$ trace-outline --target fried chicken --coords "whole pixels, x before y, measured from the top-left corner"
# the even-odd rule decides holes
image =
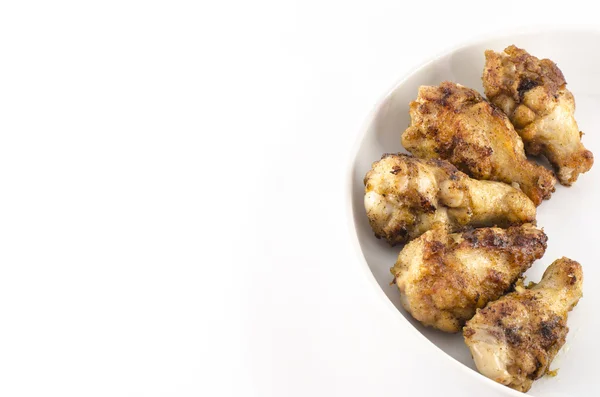
[[[506,48],[502,54],[489,50],[485,52],[486,62],[483,74],[483,83],[486,95],[490,101],[502,109],[508,116],[524,142],[526,152],[531,155],[544,155],[553,166],[561,184],[569,186],[577,180],[580,174],[588,171],[593,166],[593,154],[583,146],[579,129],[574,117],[575,103],[573,95],[566,87],[566,82],[562,73],[555,63],[548,59],[539,59],[513,45]]]
[[[406,149],[417,157],[430,159],[437,158],[448,160],[460,170],[477,179],[500,181],[510,184],[518,184],[521,190],[538,206],[543,199],[549,198],[554,189],[555,179],[551,171],[527,160],[521,139],[504,113],[488,102],[476,91],[451,82],[442,82],[439,87],[427,86],[420,86],[417,100],[410,103],[411,126],[402,134],[402,144]]]
[[[513,226],[509,229],[489,228],[477,229],[462,233],[449,234],[443,229],[431,230],[406,245],[399,255],[396,263],[391,270],[401,294],[402,305],[415,318],[427,326],[431,326],[446,332],[459,332],[467,320],[474,316],[477,309],[502,296],[531,265],[535,261],[545,253],[547,237],[544,232],[530,225]]]
[[[364,202],[369,221],[376,237],[385,239],[392,245],[406,242],[435,227],[442,227],[456,232],[465,226],[504,226],[526,223],[535,221],[536,207],[522,191],[499,182],[473,180],[458,170],[451,164],[442,160],[425,160],[403,154],[385,154],[380,161],[373,163],[372,168],[365,176],[365,193]]]
[[[567,314],[578,302],[582,295],[583,274],[580,264],[567,258],[561,258],[550,265],[545,272],[540,283],[528,289],[522,287],[479,310],[473,318],[468,321],[464,329],[465,342],[469,347],[478,369],[484,375],[502,384],[523,392],[528,391],[535,380],[543,376],[548,370],[553,359],[564,343],[568,332],[567,321]]]

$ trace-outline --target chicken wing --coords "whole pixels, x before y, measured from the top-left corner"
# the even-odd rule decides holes
[[[523,192],[504,183],[471,179],[448,162],[440,160],[424,160],[402,154],[385,154],[380,161],[373,163],[372,168],[365,176],[365,192],[364,203],[369,221],[377,238],[384,238],[392,245],[406,242],[435,227],[443,227],[455,232],[464,226],[486,226],[520,224],[535,221],[536,207]]]
[[[510,123],[506,115],[488,102],[476,91],[451,82],[442,82],[439,87],[425,86],[420,87],[417,100],[410,103],[411,126],[402,134],[402,144],[411,153],[420,158],[441,158],[449,161],[462,171],[477,179],[492,180],[518,184],[521,190],[538,206],[543,199],[548,199],[554,190],[555,180],[552,172],[527,160],[523,147],[523,142]]]
[[[565,342],[565,338],[568,332],[567,321],[567,314],[578,302],[582,295],[582,286],[583,276],[580,264],[567,258],[561,258],[550,265],[545,272],[540,283],[529,289],[521,287],[497,301],[490,303],[467,322],[463,333],[479,371],[484,375],[502,384],[523,392],[529,391],[533,381],[546,374],[554,357]]]
[[[576,181],[580,174],[588,171],[593,166],[593,154],[583,146],[579,129],[574,117],[575,105],[573,94],[566,88],[566,82],[561,71],[554,62],[548,59],[540,60],[514,45],[506,48],[502,54],[489,50],[485,52],[486,62],[483,74],[483,83],[486,95],[490,101],[502,109],[508,116],[525,144],[525,149],[528,154],[535,155],[543,154],[553,166],[561,184],[569,186]]]
[[[399,255],[396,263],[391,270],[401,294],[402,305],[416,319],[425,325],[434,327],[446,332],[459,332],[467,320],[474,316],[477,309],[502,296],[533,263],[545,253],[547,237],[544,232],[530,225],[513,226],[509,229],[489,228],[477,229],[462,233],[449,234],[443,229],[431,230],[406,245]]]

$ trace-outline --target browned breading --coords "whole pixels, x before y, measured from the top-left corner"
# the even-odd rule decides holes
[[[490,101],[501,108],[508,116],[525,143],[525,149],[528,154],[546,156],[554,168],[561,183],[568,186],[575,182],[580,174],[589,170],[593,164],[593,154],[582,145],[580,132],[574,117],[575,105],[574,97],[566,87],[566,82],[562,73],[555,63],[548,59],[539,59],[531,55],[526,51],[513,45],[506,48],[502,54],[489,50],[485,52],[486,62],[483,74],[483,83],[486,95]]]
[[[402,143],[406,149],[419,158],[441,158],[449,161],[462,171],[477,179],[500,181],[507,183],[517,183],[535,204],[539,205],[543,199],[548,199],[554,190],[555,180],[552,172],[527,160],[524,152],[523,143],[506,116],[502,111],[489,103],[476,91],[451,82],[442,82],[439,87],[425,86],[420,87],[417,100],[410,103],[411,126],[402,134]]]
[[[550,265],[544,274],[541,282],[528,290],[522,287],[479,310],[475,316],[467,322],[463,332],[467,344],[470,348],[478,369],[481,373],[498,382],[523,392],[529,390],[534,380],[539,378],[547,372],[553,359],[564,343],[568,332],[567,321],[567,313],[575,306],[582,295],[583,274],[580,264],[567,258],[561,258]]]
[[[477,229],[462,233],[449,234],[444,230],[431,230],[406,245],[399,255],[396,263],[391,270],[402,296],[402,304],[414,317],[425,325],[434,327],[447,332],[459,332],[466,321],[472,317],[477,309],[498,298],[507,291],[530,265],[545,253],[547,238],[543,231],[529,225],[522,225],[506,229],[494,228]]]
[[[486,226],[519,224],[535,221],[536,211],[535,205],[521,191],[503,183],[471,179],[448,162],[441,160],[424,160],[402,154],[385,154],[381,160],[373,163],[372,168],[365,176],[365,208],[372,228],[377,238],[384,238],[392,245],[406,242],[435,227],[442,227],[455,232],[465,226]]]

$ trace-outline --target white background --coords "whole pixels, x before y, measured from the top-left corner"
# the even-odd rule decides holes
[[[516,26],[596,23],[598,13],[581,2],[529,2],[277,1],[241,2],[121,1],[54,2],[8,1],[0,4],[0,396],[395,396],[417,391],[422,395],[466,396],[463,369],[448,366],[449,360],[414,347],[412,334],[398,339],[400,324],[372,289],[350,243],[346,185],[350,151],[370,110],[399,78],[426,59],[475,36]]]

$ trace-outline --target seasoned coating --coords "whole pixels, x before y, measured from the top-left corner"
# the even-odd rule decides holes
[[[402,134],[402,144],[410,152],[419,158],[441,158],[449,161],[462,171],[477,179],[500,181],[510,184],[518,184],[522,191],[538,206],[543,199],[548,199],[554,190],[555,180],[552,172],[527,160],[524,152],[523,143],[504,113],[488,102],[476,91],[451,82],[442,82],[439,87],[425,86],[420,87],[417,100],[410,103],[411,126]]]
[[[555,63],[548,59],[539,59],[513,45],[506,48],[502,54],[489,50],[485,52],[486,62],[483,74],[483,84],[487,98],[506,113],[524,142],[526,152],[531,155],[544,155],[553,166],[561,184],[569,186],[577,180],[580,174],[588,171],[593,166],[593,154],[583,146],[579,129],[574,117],[575,103],[573,95],[566,87],[566,82],[562,73]]]
[[[481,228],[462,233],[450,234],[441,229],[431,230],[406,245],[399,255],[396,263],[391,270],[401,294],[403,307],[416,319],[425,325],[434,327],[446,332],[459,332],[467,320],[474,316],[477,309],[498,298],[511,288],[517,280],[545,251],[547,238],[544,232],[530,225],[521,225],[507,229],[493,228]]]
[[[567,314],[578,302],[582,295],[583,274],[580,264],[575,261],[563,257],[550,265],[545,272],[540,283],[528,289],[522,287],[479,310],[473,318],[468,321],[463,331],[466,343],[469,347],[478,369],[482,374],[500,383],[522,392],[529,391],[534,380],[543,376],[548,370],[553,359],[564,343],[568,332],[567,321]]]
[[[536,207],[523,192],[503,183],[471,179],[448,162],[440,160],[424,160],[403,154],[385,154],[380,161],[374,163],[364,179],[365,187],[364,203],[368,218],[376,237],[385,239],[392,245],[406,242],[435,227],[442,227],[454,232],[465,226],[485,226],[521,224],[535,221]]]

